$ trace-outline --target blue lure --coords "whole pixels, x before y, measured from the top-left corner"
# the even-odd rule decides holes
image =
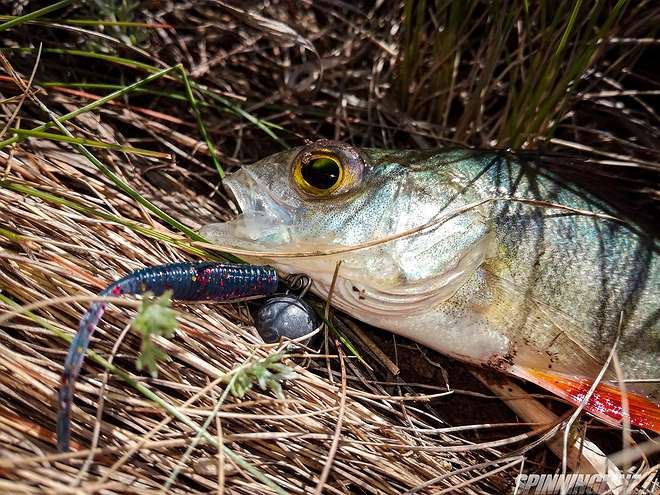
[[[183,301],[231,301],[248,297],[270,295],[275,293],[279,281],[274,267],[213,262],[180,262],[139,269],[116,281],[100,292],[99,296],[139,295],[150,292],[158,296],[168,290],[172,290],[172,299]],[[92,335],[106,308],[106,303],[93,303],[80,321],[79,329],[71,343],[65,362],[58,400],[57,446],[59,451],[65,452],[69,450],[71,413],[75,380],[79,373]]]

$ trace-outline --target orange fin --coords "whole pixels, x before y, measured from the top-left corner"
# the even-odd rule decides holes
[[[591,387],[594,380],[585,377],[568,375],[560,373],[542,371],[535,369],[518,366],[514,366],[510,371],[514,374],[538,385],[575,404],[579,405]],[[587,411],[608,423],[619,426],[624,416],[624,409],[622,403],[620,389],[602,382],[596,388],[585,407]],[[660,405],[642,396],[626,391],[628,402],[628,411],[627,415],[632,425],[660,433]]]

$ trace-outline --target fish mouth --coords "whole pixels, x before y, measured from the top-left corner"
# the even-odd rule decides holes
[[[224,179],[223,184],[225,188],[234,198],[238,208],[242,215],[263,216],[269,216],[274,218],[285,224],[291,224],[293,217],[293,206],[273,195],[268,187],[264,184],[247,168],[243,168]]]
[[[223,185],[233,199],[239,211],[239,215],[235,219],[226,222],[207,225],[200,229],[200,234],[215,244],[223,246],[229,251],[233,249],[239,250],[270,251],[280,251],[282,247],[290,245],[292,238],[291,229],[294,221],[295,207],[274,195],[267,186],[246,168],[242,168],[224,179]]]

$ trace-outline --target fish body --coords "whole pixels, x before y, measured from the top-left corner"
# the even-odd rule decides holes
[[[324,140],[271,156],[236,172],[225,181],[243,212],[236,221],[206,226],[201,233],[213,242],[254,262],[267,263],[286,273],[306,273],[314,279],[313,290],[323,298],[328,295],[337,263],[341,262],[332,296],[333,305],[362,321],[412,339],[438,351],[467,362],[492,367],[535,382],[575,402],[579,402],[615,346],[630,391],[641,401],[639,411],[629,411],[633,424],[659,430],[658,384],[653,382],[660,368],[660,265],[657,242],[616,218],[605,202],[566,182],[550,170],[506,153],[459,150],[433,151],[390,151],[354,148],[345,144]],[[620,406],[603,407],[614,393],[604,384],[587,408],[604,419],[615,422],[624,416]],[[614,371],[606,372],[606,380],[617,380]]]

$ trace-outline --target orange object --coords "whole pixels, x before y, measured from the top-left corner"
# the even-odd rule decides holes
[[[616,387],[602,382],[596,388],[585,406],[586,411],[611,424],[620,425],[626,414],[630,422],[633,426],[649,429],[660,434],[660,406],[642,396],[626,391],[626,395],[628,403],[627,414],[623,407],[621,391]],[[594,382],[589,378],[542,371],[530,368],[516,367],[515,374],[535,383],[540,386],[577,405],[581,404]]]

